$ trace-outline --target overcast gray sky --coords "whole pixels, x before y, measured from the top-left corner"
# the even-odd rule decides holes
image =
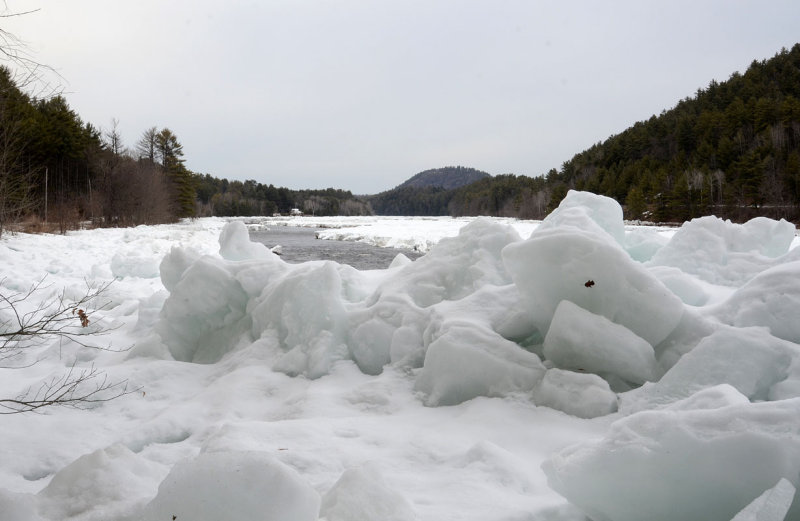
[[[724,81],[735,71],[743,72],[753,59],[766,59],[800,41],[800,1],[678,0],[648,1],[422,0],[273,0],[262,1],[152,0],[7,0],[10,12],[40,8],[39,12],[3,21],[4,27],[25,40],[37,59],[59,71],[69,105],[85,120],[107,130],[115,117],[127,146],[132,147],[146,127],[170,127],[183,143],[187,166],[194,171],[232,179],[250,179],[292,188],[343,188],[358,193],[374,193],[392,188],[422,169],[461,164],[496,174],[541,175],[597,142],[673,105],[713,80]]]

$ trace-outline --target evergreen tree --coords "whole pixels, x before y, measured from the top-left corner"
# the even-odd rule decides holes
[[[183,148],[176,136],[170,129],[164,127],[155,137],[155,146],[156,156],[171,182],[174,188],[174,199],[176,206],[176,216],[181,217],[194,217],[196,213],[195,202],[196,196],[195,183],[191,173],[184,165]]]

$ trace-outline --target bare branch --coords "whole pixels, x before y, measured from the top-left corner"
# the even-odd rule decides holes
[[[96,404],[112,400],[139,390],[129,388],[127,381],[110,382],[107,375],[97,370],[93,365],[86,369],[77,369],[74,364],[64,375],[43,382],[39,388],[35,390],[30,389],[13,399],[0,399],[0,414],[14,414],[35,411],[44,407],[59,406],[80,409],[90,408]]]
[[[0,27],[0,61],[4,61],[22,73],[15,83],[22,86],[32,86],[37,92],[34,97],[42,99],[60,94],[60,88],[51,86],[44,78],[47,74],[54,74],[59,78],[63,79],[55,69],[36,60],[30,52],[27,44],[14,34]],[[41,9],[34,9],[22,12],[6,12],[0,15],[0,18],[12,18],[37,13]],[[37,89],[36,83],[40,84]]]
[[[64,290],[53,298],[40,300],[36,303],[38,295],[49,287],[41,279],[27,290],[8,294],[0,293],[0,364],[18,360],[27,351],[53,340],[61,341],[68,340],[86,348],[110,351],[122,351],[90,343],[83,338],[107,334],[111,329],[97,324],[91,325],[93,313],[104,308],[106,303],[95,304],[114,281],[95,285],[87,283],[87,289],[78,300],[69,300]],[[10,414],[30,412],[46,407],[61,406],[82,409],[128,394],[138,389],[129,389],[127,381],[113,382],[93,365],[88,368],[77,368],[74,362],[66,373],[42,382],[38,388],[25,391],[15,398],[0,399],[0,414]],[[5,365],[0,367],[17,369],[34,365],[41,360],[36,360],[25,364]],[[31,306],[31,310],[21,311],[27,305]]]
[[[29,300],[33,295],[46,289],[42,280],[32,285],[27,291],[14,293],[8,295],[0,293],[0,318],[4,315],[9,318],[0,319],[0,360],[12,359],[20,354],[23,350],[43,344],[54,339],[68,340],[84,347],[101,350],[116,350],[109,347],[105,347],[84,341],[87,336],[95,337],[107,334],[114,328],[98,327],[89,327],[90,317],[89,311],[114,281],[108,282],[96,286],[87,282],[86,292],[77,300],[69,302],[63,290],[55,299],[41,301],[31,310],[24,313],[20,312],[21,303]],[[107,304],[102,303],[91,312],[104,309]]]
[[[16,13],[0,14],[0,18],[9,18],[26,15],[29,14],[40,11],[42,9],[38,8],[36,9],[35,9],[23,12]]]

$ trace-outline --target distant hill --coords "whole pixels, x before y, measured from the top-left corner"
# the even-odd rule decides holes
[[[373,212],[378,215],[435,216],[449,214],[449,203],[456,191],[479,181],[491,178],[490,174],[471,168],[459,166],[449,166],[420,172],[393,189],[366,198]]]
[[[412,187],[416,188],[433,187],[439,187],[446,190],[450,190],[462,187],[485,178],[492,177],[487,173],[476,169],[460,166],[448,167],[426,170],[415,175],[398,186],[397,188],[401,188]]]

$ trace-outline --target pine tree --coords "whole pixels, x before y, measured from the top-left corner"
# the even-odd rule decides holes
[[[159,160],[174,188],[174,200],[176,207],[176,216],[181,217],[194,217],[196,212],[195,207],[196,192],[195,185],[191,172],[184,166],[183,149],[175,134],[169,128],[164,128],[155,136],[156,153]]]

